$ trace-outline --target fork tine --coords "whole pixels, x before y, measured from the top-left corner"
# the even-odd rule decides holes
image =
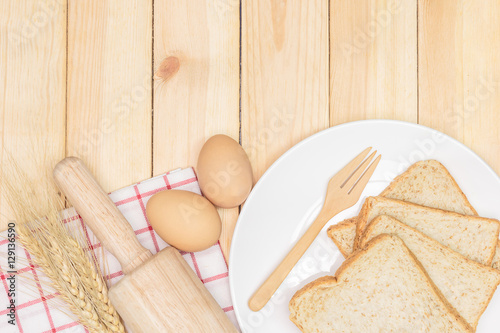
[[[351,176],[347,179],[345,181],[341,188],[345,188],[349,190],[353,188],[353,187],[366,170],[370,163],[373,159],[377,152],[378,151],[374,151],[373,153],[360,164]]]
[[[343,184],[344,184],[345,180],[351,175],[365,158],[368,154],[371,151],[372,147],[369,147],[362,152],[357,156],[342,169],[334,176],[330,179],[336,181],[334,182],[340,181],[340,182],[339,186]]]
[[[354,196],[358,198],[360,197],[368,182],[373,174],[381,159],[382,155],[379,155],[375,160],[368,168],[361,177],[354,185],[352,189],[350,189],[349,194]]]

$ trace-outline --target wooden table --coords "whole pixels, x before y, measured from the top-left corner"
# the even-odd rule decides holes
[[[239,141],[250,155],[256,181],[276,158],[300,140],[325,128],[354,120],[379,118],[396,119],[423,124],[447,133],[473,149],[493,167],[500,172],[500,1],[414,0],[274,0],[1,0],[0,5],[0,98],[1,144],[29,168],[43,155],[54,161],[69,155],[79,156],[88,164],[106,190],[110,191],[175,168],[195,165],[199,150],[205,139],[216,133],[224,133]],[[221,240],[226,252],[239,209],[220,210],[225,227]],[[1,214],[9,216],[7,206],[2,201]]]

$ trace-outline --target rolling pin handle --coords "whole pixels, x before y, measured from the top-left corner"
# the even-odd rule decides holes
[[[124,274],[128,274],[145,261],[152,257],[152,253],[141,245],[137,239],[134,231],[131,226],[97,182],[93,176],[81,160],[75,157],[67,157],[56,165],[53,174],[56,183],[60,189],[106,249],[116,257],[120,263]]]

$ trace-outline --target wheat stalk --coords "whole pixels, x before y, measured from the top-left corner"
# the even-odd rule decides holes
[[[90,251],[86,254],[81,241],[85,237],[78,237],[65,226],[59,210],[64,204],[63,200],[58,196],[50,177],[46,176],[29,178],[12,159],[8,168],[3,167],[2,187],[4,196],[12,209],[15,218],[17,222],[16,229],[21,245],[29,252],[34,264],[38,265],[50,280],[50,284],[58,293],[60,298],[65,301],[71,311],[90,332],[125,332],[119,316],[108,298],[108,290],[98,265],[97,260]]]

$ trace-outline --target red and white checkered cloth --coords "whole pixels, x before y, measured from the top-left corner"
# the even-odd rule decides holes
[[[85,332],[87,331],[71,317],[60,310],[53,302],[55,296],[53,292],[44,287],[44,291],[38,291],[26,278],[36,281],[44,278],[43,273],[33,266],[29,254],[18,245],[16,269],[20,275],[17,279],[16,293],[15,297],[16,305],[16,326],[8,325],[7,308],[9,304],[7,275],[0,273],[0,333],[17,332],[35,333],[62,332],[68,333]],[[109,195],[132,226],[141,244],[154,254],[168,246],[153,230],[146,217],[145,212],[146,203],[152,195],[162,190],[179,189],[190,191],[201,194],[193,168],[186,168],[173,171],[116,191]],[[234,312],[230,295],[228,277],[228,270],[219,243],[206,250],[194,253],[181,253],[185,259],[220,305],[233,323],[238,327]],[[112,285],[119,281],[123,276],[119,263],[112,255],[105,251],[107,259],[107,271]],[[74,209],[69,209],[68,227],[82,225],[88,233],[94,251],[100,251],[100,244],[96,242],[90,230],[85,228],[83,222]],[[0,263],[3,272],[7,271],[7,245],[6,234],[4,231],[0,243],[0,251],[2,255]]]

